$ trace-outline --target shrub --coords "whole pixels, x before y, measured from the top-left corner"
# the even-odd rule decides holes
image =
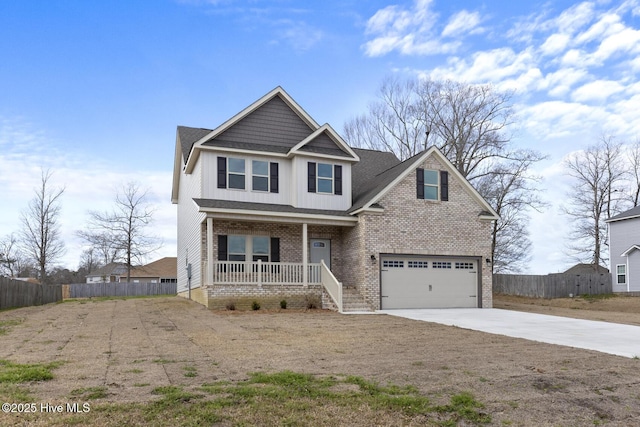
[[[287,301],[284,299],[280,301],[280,305],[281,309],[286,309],[287,307]]]
[[[228,302],[226,305],[226,309],[231,311],[236,310],[236,307],[234,302]]]
[[[259,310],[261,306],[260,305],[257,301],[253,301],[252,304],[252,310],[256,311]]]

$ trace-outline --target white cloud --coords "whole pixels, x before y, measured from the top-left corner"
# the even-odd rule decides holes
[[[565,50],[569,44],[570,40],[570,35],[561,33],[557,33],[549,36],[540,48],[543,54],[549,56],[554,56]]]
[[[480,22],[480,14],[477,12],[469,12],[466,10],[462,10],[451,17],[441,34],[444,37],[454,37],[466,33],[474,32],[477,28]]]
[[[602,102],[612,95],[624,91],[625,88],[619,83],[615,81],[605,80],[597,80],[585,84],[574,91],[571,96],[574,101],[581,102],[588,102],[593,101]]]

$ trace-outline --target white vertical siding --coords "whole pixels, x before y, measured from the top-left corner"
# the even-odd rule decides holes
[[[632,246],[640,243],[640,218],[634,218],[625,220],[616,221],[609,224],[610,242],[610,268],[612,276],[613,292],[622,292],[627,291],[627,285],[617,285],[616,266],[620,264],[627,264],[627,281],[631,290],[640,290],[640,256],[638,251],[634,251],[628,259],[620,255]]]
[[[198,208],[192,199],[200,197],[202,177],[202,163],[198,161],[192,173],[187,175],[181,172],[179,187],[178,209],[177,216],[178,221],[177,240],[177,266],[178,292],[186,291],[188,288],[186,264],[191,262],[192,270],[191,289],[200,287],[201,283],[201,224],[204,220],[205,214],[198,212]]]
[[[352,186],[351,173],[351,164],[347,162],[336,161],[324,159],[315,159],[305,156],[298,156],[293,159],[295,174],[294,181],[296,189],[294,187],[295,194],[294,198],[296,201],[295,207],[304,208],[332,210],[346,210],[351,207],[352,198],[351,193]],[[318,163],[326,163],[342,166],[342,185],[343,195],[338,195],[315,193],[308,193],[307,175],[308,171],[307,164],[311,161]]]
[[[202,182],[202,194],[200,198],[275,204],[292,204],[291,197],[291,161],[287,159],[256,155],[246,155],[225,153],[203,152],[200,157],[199,162],[203,165]],[[217,157],[220,155],[226,157],[245,159],[245,190],[229,189],[221,189],[217,188]],[[278,163],[279,173],[279,189],[278,193],[251,191],[251,160],[258,160]]]

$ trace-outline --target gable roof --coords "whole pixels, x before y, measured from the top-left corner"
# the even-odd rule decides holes
[[[376,175],[368,186],[363,186],[362,191],[358,196],[354,196],[354,202],[349,212],[354,214],[366,209],[374,208],[376,204],[383,196],[408,175],[417,169],[418,165],[431,156],[435,157],[442,163],[449,173],[454,175],[462,184],[465,189],[476,201],[480,206],[482,210],[479,215],[483,219],[495,220],[499,218],[498,214],[491,206],[453,165],[437,147],[431,146],[430,148],[417,154],[410,158],[387,169]]]
[[[604,274],[609,273],[609,271],[606,267],[599,265],[597,267],[593,264],[583,263],[579,263],[566,270],[563,274],[595,274],[593,273]]]
[[[614,216],[606,220],[605,222],[613,222],[617,221],[630,219],[640,217],[640,205]]]
[[[177,257],[165,257],[142,266],[133,267],[131,271],[131,278],[140,277],[148,277],[171,278],[177,278]]]
[[[113,262],[106,265],[85,276],[88,277],[92,277],[113,276],[111,275],[118,276],[126,274],[127,270],[126,264],[122,263]]]

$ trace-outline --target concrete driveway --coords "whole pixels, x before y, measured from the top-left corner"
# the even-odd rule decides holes
[[[379,310],[380,313],[416,320],[436,323],[495,334],[572,347],[597,351],[631,358],[640,357],[640,327],[629,325],[554,316],[497,309],[398,309],[394,310]]]

